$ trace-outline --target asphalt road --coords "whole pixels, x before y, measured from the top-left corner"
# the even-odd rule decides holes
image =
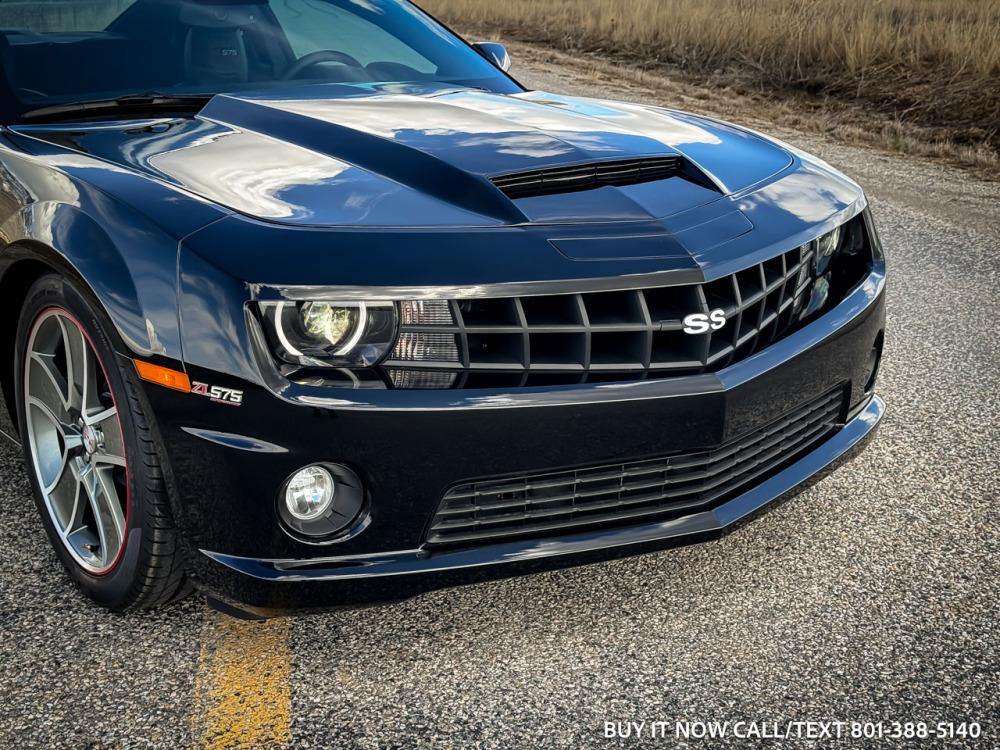
[[[472,747],[493,748],[674,747],[673,721],[684,720],[981,722],[982,739],[912,742],[913,746],[1000,747],[1000,527],[998,523],[1000,390],[997,295],[1000,278],[1000,185],[981,182],[944,165],[891,157],[785,131],[782,137],[817,153],[858,178],[869,192],[891,261],[889,348],[880,387],[890,410],[878,440],[858,461],[722,542],[575,570],[439,593],[386,608],[245,626],[208,613],[196,598],[152,614],[120,618],[92,607],[73,591],[44,538],[14,449],[0,446],[0,748],[223,747]],[[606,81],[541,62],[521,71],[523,80],[541,88],[610,96]],[[605,721],[670,721],[667,740],[608,740]],[[627,98],[655,99],[659,90],[630,86]],[[690,747],[743,746],[743,741],[691,741]]]

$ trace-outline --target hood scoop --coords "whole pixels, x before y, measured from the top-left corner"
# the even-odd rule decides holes
[[[659,156],[624,160],[615,160],[531,170],[492,177],[491,182],[509,198],[513,200],[534,197],[581,192],[608,186],[619,187],[654,182],[676,177],[680,177],[721,193],[720,188],[683,156]]]

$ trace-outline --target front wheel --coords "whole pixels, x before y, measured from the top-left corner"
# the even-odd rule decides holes
[[[86,594],[105,607],[120,611],[159,605],[185,593],[183,552],[173,522],[158,450],[141,405],[131,363],[120,364],[109,339],[110,323],[67,279],[54,274],[38,279],[29,292],[19,321],[17,376],[18,416],[29,477],[44,526],[63,565]]]

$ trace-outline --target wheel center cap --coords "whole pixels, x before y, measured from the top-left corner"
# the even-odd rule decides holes
[[[82,435],[83,445],[86,452],[90,457],[97,452],[100,442],[97,430],[91,426],[86,426],[83,430]]]

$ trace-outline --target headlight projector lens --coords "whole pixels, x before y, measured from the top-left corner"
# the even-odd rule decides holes
[[[364,502],[364,493],[361,479],[348,467],[337,464],[319,464],[303,468],[290,477],[283,486],[278,504],[279,515],[287,528],[299,535],[313,541],[320,541],[332,537],[352,524],[361,512]]]
[[[353,331],[357,323],[358,315],[358,308],[338,307],[325,302],[311,302],[305,304],[301,310],[301,315],[303,327],[306,333],[313,337],[327,342],[332,346],[337,346]]]

